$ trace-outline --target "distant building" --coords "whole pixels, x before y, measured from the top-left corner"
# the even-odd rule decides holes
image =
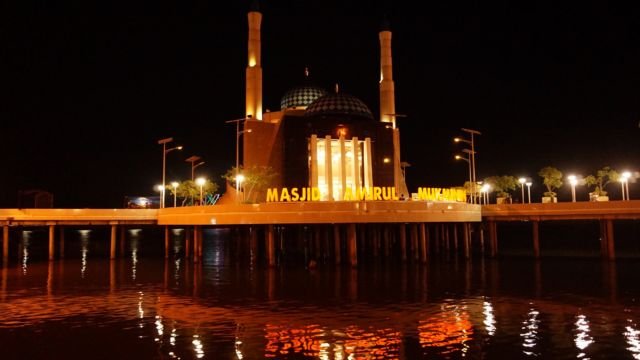
[[[18,193],[18,208],[53,208],[53,194],[49,192],[43,190],[35,189],[29,190],[20,190]]]
[[[306,70],[304,82],[286,92],[281,99],[280,111],[262,112],[262,77],[260,31],[262,15],[255,2],[248,14],[249,35],[248,44],[248,62],[246,70],[246,109],[243,136],[243,167],[248,168],[256,166],[270,166],[278,175],[273,187],[296,188],[315,188],[319,190],[321,201],[337,201],[346,199],[346,194],[376,187],[393,188],[396,195],[409,196],[401,167],[399,131],[396,127],[395,98],[392,70],[391,34],[388,23],[383,24],[379,33],[380,47],[380,98],[379,117],[375,116],[367,105],[355,96],[340,92],[337,85],[334,91],[328,91],[312,84]]]
[[[160,196],[125,196],[124,201],[124,208],[140,209],[159,208],[160,206]]]

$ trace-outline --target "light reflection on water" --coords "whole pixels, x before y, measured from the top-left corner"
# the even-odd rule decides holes
[[[613,301],[609,294],[589,288],[568,288],[562,284],[561,272],[550,270],[545,277],[544,264],[516,265],[487,261],[474,263],[471,269],[462,261],[433,261],[428,267],[387,264],[363,264],[356,270],[328,265],[311,270],[295,266],[267,270],[261,264],[253,265],[229,256],[226,242],[205,243],[205,261],[199,265],[178,257],[169,261],[159,257],[146,257],[137,238],[130,242],[131,257],[113,261],[95,256],[89,240],[80,237],[81,258],[50,262],[23,259],[31,250],[27,241],[21,240],[22,256],[20,262],[3,267],[0,300],[0,337],[6,357],[47,358],[33,350],[43,346],[67,358],[82,358],[67,350],[79,343],[93,343],[106,358],[163,358],[277,359],[328,359],[513,358],[531,357],[624,358],[640,359],[640,333],[634,319],[638,309],[632,287],[623,285],[594,287],[598,289],[617,288],[618,295]],[[598,273],[604,268],[596,263],[582,263],[582,271]],[[618,274],[636,274],[637,266],[618,270]],[[517,286],[528,279],[538,279],[536,286]],[[598,279],[610,279],[610,276],[593,276]],[[42,336],[28,336],[36,332]]]

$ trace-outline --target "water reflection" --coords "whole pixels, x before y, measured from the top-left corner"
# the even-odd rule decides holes
[[[89,242],[90,231],[88,230],[80,230],[79,233],[80,233],[81,251],[81,278],[85,279],[85,275],[87,267],[87,258]]]
[[[576,316],[575,327],[576,325],[575,331],[574,329],[575,335],[574,341],[576,346],[581,352],[577,356],[577,358],[585,359],[589,359],[584,351],[588,347],[594,342],[593,338],[590,334],[591,330],[590,328],[590,324],[585,315],[581,315]]]
[[[25,272],[24,257],[2,268],[0,290],[0,339],[17,339],[15,343],[3,344],[3,358],[12,358],[25,348],[52,348],[55,354],[64,354],[73,342],[90,343],[98,339],[106,358],[124,358],[116,349],[127,348],[129,358],[190,358],[253,359],[260,358],[299,359],[304,358],[333,359],[512,358],[526,357],[561,358],[573,357],[584,358],[640,358],[640,332],[629,314],[640,309],[634,300],[625,302],[624,294],[639,295],[635,287],[625,286],[623,279],[635,274],[640,266],[617,268],[621,304],[612,301],[608,292],[592,288],[554,291],[504,286],[512,282],[521,282],[522,275],[501,264],[501,268],[489,261],[468,265],[433,261],[428,268],[419,266],[363,265],[360,269],[321,267],[312,270],[294,266],[268,269],[259,263],[253,267],[225,254],[229,249],[219,242],[207,260],[197,265],[180,258],[171,261],[147,256],[146,240],[144,252],[138,252],[139,241],[133,246],[131,258],[110,261],[92,254],[92,270],[86,271],[87,240],[80,240],[84,253],[80,275],[77,258],[50,262],[29,260],[29,272]],[[527,277],[545,276],[532,264],[526,264]],[[38,240],[28,244],[22,239],[22,254],[27,249],[36,254]],[[598,327],[593,328],[586,314],[598,314]],[[601,279],[601,265],[595,262],[593,273]],[[21,358],[43,358],[36,353],[26,353]],[[559,271],[553,273],[554,280],[562,279]],[[56,336],[62,326],[66,337]],[[591,346],[595,339],[606,346]],[[582,313],[574,317],[578,303]],[[42,335],[33,340],[33,331]],[[209,238],[204,244],[212,249]],[[555,283],[547,279],[545,287]]]
[[[435,350],[435,353],[441,355],[449,355],[459,351],[463,355],[467,353],[469,347],[468,343],[474,334],[473,325],[470,320],[470,316],[465,305],[452,303],[451,300],[440,306],[440,311],[428,318],[419,320],[418,331],[420,345],[424,348],[429,348]]]
[[[536,350],[536,345],[539,340],[538,336],[540,319],[538,320],[539,313],[536,309],[531,309],[528,314],[528,318],[521,324],[523,324],[522,329],[524,332],[520,334],[523,340],[523,354],[530,356],[539,356],[540,352]]]
[[[495,335],[496,329],[496,322],[494,314],[494,310],[492,304],[487,301],[483,301],[483,311],[484,319],[483,323],[486,331],[489,336]]]
[[[27,275],[28,262],[29,256],[29,250],[30,240],[32,232],[26,230],[22,232],[22,237],[19,248],[21,252],[21,256],[22,274]]]
[[[640,330],[638,330],[636,325],[631,319],[627,319],[628,324],[625,328],[626,331],[623,334],[628,345],[630,345],[627,348],[635,360],[640,360]]]

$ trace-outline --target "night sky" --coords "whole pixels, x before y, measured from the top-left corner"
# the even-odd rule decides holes
[[[415,5],[415,1],[370,2],[281,0],[262,2],[262,53],[264,109],[278,110],[281,95],[288,89],[302,83],[304,67],[309,67],[314,83],[332,90],[337,82],[341,91],[361,98],[378,117],[379,50],[378,33],[382,14],[387,14],[393,31],[394,78],[396,89],[396,112],[408,116],[398,120],[402,142],[402,160],[411,164],[407,171],[408,187],[461,185],[467,177],[467,164],[453,160],[456,150],[464,147],[451,141],[463,126],[483,132],[476,142],[478,179],[494,175],[530,176],[533,180],[532,195],[536,200],[543,190],[537,171],[550,164],[566,172],[587,175],[606,165],[635,171],[640,169],[640,93],[640,18],[636,9],[613,2],[479,2],[441,1]],[[104,6],[57,4],[50,2],[6,8],[0,26],[1,57],[0,82],[3,92],[0,108],[0,207],[16,207],[17,190],[38,188],[54,193],[56,207],[121,207],[125,195],[153,195],[153,185],[161,183],[162,151],[156,140],[171,136],[186,149],[167,154],[167,181],[189,178],[191,165],[183,160],[192,155],[201,155],[206,163],[198,172],[216,180],[235,163],[235,127],[224,122],[244,116],[244,81],[249,1],[218,1],[176,2],[170,6],[132,1],[112,2]],[[567,185],[559,193],[560,201],[571,198]],[[578,197],[587,198],[585,189],[578,189]],[[617,197],[618,186],[611,187],[611,196]],[[631,183],[631,196],[640,191]]]

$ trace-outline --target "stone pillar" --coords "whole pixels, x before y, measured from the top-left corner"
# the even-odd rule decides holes
[[[612,261],[615,260],[615,256],[614,235],[614,227],[613,220],[609,219],[607,221],[606,219],[607,239],[607,250],[608,260]]]
[[[466,259],[470,259],[470,235],[469,224],[467,223],[463,223],[463,229],[464,249],[464,254]]]
[[[64,228],[65,227],[61,226],[59,228],[59,258],[62,259],[64,258],[64,252],[65,252],[64,248],[65,242],[65,237]]]

